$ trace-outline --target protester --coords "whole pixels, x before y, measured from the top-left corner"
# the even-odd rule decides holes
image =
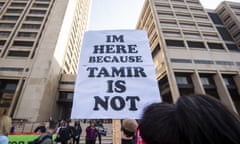
[[[63,119],[60,123],[60,125],[57,129],[57,135],[56,140],[55,138],[56,143],[65,144],[67,144],[69,139],[71,138],[71,131],[68,126],[66,121],[64,120]]]
[[[177,100],[176,104],[156,103],[151,105],[146,108],[142,117],[139,129],[140,129],[140,134],[144,140],[148,144],[240,144],[240,121],[238,116],[231,111],[227,109],[224,105],[217,100],[212,97],[204,95],[194,95],[190,96],[182,96]]]
[[[95,127],[93,122],[91,120],[89,124],[89,125],[86,129],[86,144],[95,144],[96,142],[97,133],[98,133],[97,129]]]
[[[104,127],[101,121],[100,120],[96,120],[98,121],[95,123],[95,126],[98,132],[98,136],[99,144],[101,144],[101,137],[103,130],[104,132]]]
[[[42,133],[39,137],[32,141],[27,144],[53,144],[52,137],[52,136],[55,132],[55,124],[53,123],[49,125],[48,129],[46,129],[45,133]]]
[[[7,115],[7,110],[4,110],[2,114],[0,114],[0,144],[8,144],[9,141],[8,136],[8,135],[10,132],[12,121],[10,117],[8,116]]]
[[[73,144],[79,144],[80,138],[81,132],[82,134],[82,129],[80,123],[80,121],[76,121],[74,125],[73,138]]]
[[[133,119],[124,119],[122,122],[122,139],[121,137],[122,144],[135,144],[135,135],[138,125],[137,121]]]
[[[35,133],[40,132],[41,133],[45,133],[46,131],[46,127],[44,122],[42,122],[39,124],[40,125],[36,127],[34,131]]]
[[[135,144],[147,144],[145,142],[140,135],[139,126],[136,131],[136,135],[135,133],[136,137],[135,140]]]

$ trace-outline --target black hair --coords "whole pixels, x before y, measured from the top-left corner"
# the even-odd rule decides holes
[[[159,103],[155,103],[151,105],[146,108],[142,117],[141,122],[139,128],[141,136],[145,140],[147,144],[240,144],[240,121],[238,116],[234,113],[229,110],[221,103],[217,100],[209,96],[203,95],[194,95],[190,96],[181,96],[175,104]]]

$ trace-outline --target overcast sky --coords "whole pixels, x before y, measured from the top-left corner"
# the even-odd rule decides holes
[[[90,15],[88,27],[88,30],[100,30],[119,29],[135,29],[136,27],[137,22],[141,12],[142,7],[145,0],[92,0],[92,3]],[[218,4],[219,4],[224,0],[200,0],[200,1],[205,8],[214,9],[216,8]],[[240,0],[231,0],[229,1],[240,2]]]

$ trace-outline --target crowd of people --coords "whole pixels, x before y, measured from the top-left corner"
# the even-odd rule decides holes
[[[204,95],[191,95],[189,96],[181,96],[174,104],[164,103],[165,102],[151,104],[144,109],[141,119],[137,121],[133,119],[125,119],[121,121],[122,127],[122,133],[121,138],[122,144],[240,144],[240,120],[239,115],[229,109],[218,100],[210,96]],[[69,125],[69,121],[61,120],[56,128],[56,124],[50,122],[47,129],[42,122],[33,132],[39,132],[42,134],[31,143],[46,144],[52,144],[53,141],[52,134],[56,133],[56,139],[53,140],[58,144],[68,144],[69,142],[73,144],[79,144],[81,133],[82,135],[82,128],[79,121],[75,121],[74,126]],[[107,135],[101,120],[94,121],[90,120],[89,123],[85,130],[86,131],[85,144],[96,144],[97,139],[101,143],[101,135]],[[0,117],[0,144],[8,144],[8,139],[7,137],[10,131],[11,125],[11,118],[7,116],[5,111]]]
[[[41,122],[40,125],[33,131],[42,133],[38,138],[33,141],[29,142],[29,144],[52,144],[52,136],[55,132],[56,135],[56,138],[53,140],[57,143],[55,144],[79,144],[80,140],[80,137],[82,133],[82,128],[80,124],[80,121],[75,121],[74,126],[72,126],[70,125],[70,121],[61,120],[57,125],[53,123],[49,123],[49,125],[48,130]],[[89,126],[87,126],[85,130],[86,132],[86,139],[85,137],[86,142],[84,143],[89,144],[96,144],[97,136],[98,138],[99,144],[101,144],[101,136],[106,134],[102,123],[100,120],[95,121],[97,122],[89,121]]]

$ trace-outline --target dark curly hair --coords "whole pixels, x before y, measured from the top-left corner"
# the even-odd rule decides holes
[[[212,97],[204,95],[192,95],[190,96],[181,96],[175,104],[161,103],[155,103],[151,105],[146,108],[142,117],[141,122],[139,128],[141,136],[147,144],[240,144],[240,122],[239,117],[228,109],[219,101]]]

